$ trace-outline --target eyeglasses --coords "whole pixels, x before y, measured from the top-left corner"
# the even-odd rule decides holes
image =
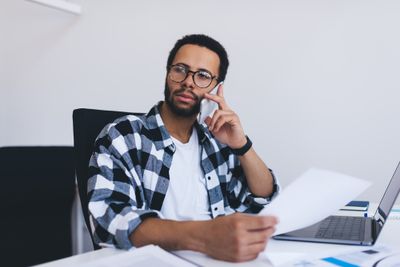
[[[168,77],[173,81],[179,83],[185,81],[190,72],[192,74],[192,78],[195,85],[201,88],[206,88],[211,84],[213,79],[217,77],[218,76],[212,76],[212,74],[206,70],[190,71],[188,67],[181,65],[172,65],[170,66],[169,67],[169,72]]]

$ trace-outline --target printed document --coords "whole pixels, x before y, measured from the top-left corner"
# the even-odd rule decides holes
[[[349,248],[337,253],[325,253],[316,257],[299,259],[292,262],[281,265],[283,267],[299,267],[303,266],[312,267],[336,267],[340,266],[345,267],[359,267],[366,266],[389,267],[398,267],[400,260],[400,251],[383,245],[380,246],[355,248]]]
[[[80,265],[79,267],[122,267],[143,266],[150,267],[154,266],[177,267],[184,267],[197,266],[197,265],[168,252],[157,246],[153,245],[148,245],[143,247],[134,249],[104,258]]]
[[[281,234],[306,227],[318,222],[335,213],[349,202],[354,199],[370,186],[370,182],[343,174],[331,171],[313,168],[308,170],[293,182],[286,187],[270,204],[260,211],[259,215],[273,215],[278,217],[279,222],[277,225],[274,235]]]

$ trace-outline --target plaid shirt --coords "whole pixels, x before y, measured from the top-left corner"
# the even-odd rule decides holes
[[[176,148],[161,118],[159,111],[159,106],[155,105],[146,115],[140,116],[129,115],[118,119],[104,128],[96,140],[94,150],[89,165],[90,177],[88,181],[89,206],[91,226],[95,242],[102,246],[114,246],[127,249],[133,246],[128,237],[146,217],[163,217],[160,212],[168,187],[170,177],[169,172],[174,152]],[[237,212],[257,213],[265,204],[269,203],[280,189],[274,177],[274,190],[269,198],[256,198],[251,195],[247,185],[243,170],[237,157],[233,155],[230,148],[215,139],[205,126],[195,123],[194,129],[197,131],[201,148],[201,167],[204,173],[212,218]]]

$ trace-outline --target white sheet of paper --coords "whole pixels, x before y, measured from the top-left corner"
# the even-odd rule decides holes
[[[274,235],[276,235],[303,228],[318,222],[331,215],[347,204],[349,201],[353,200],[372,184],[367,181],[343,174],[326,170],[311,168],[289,185],[268,205],[264,209],[260,211],[259,215],[275,215],[279,220]]]
[[[288,262],[278,266],[287,267],[295,267],[304,266],[311,267],[315,266],[318,267],[325,266],[329,267],[338,266],[374,266],[385,267],[393,266],[391,267],[400,266],[398,265],[400,258],[400,249],[391,247],[384,245],[376,245],[369,249],[357,246],[339,247],[335,250],[330,250],[327,252],[321,252],[316,255],[307,254],[293,261]],[[336,264],[332,263],[332,260],[337,262]]]
[[[148,245],[143,247],[134,249],[104,258],[80,265],[77,266],[82,267],[120,267],[143,266],[154,266],[177,267],[184,267],[197,266],[164,250],[157,246],[153,245]]]

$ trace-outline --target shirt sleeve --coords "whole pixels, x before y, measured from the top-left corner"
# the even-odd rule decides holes
[[[109,125],[104,129],[95,142],[94,151],[90,160],[89,167],[89,173],[88,188],[90,220],[94,241],[101,246],[110,246],[125,249],[130,249],[133,245],[129,238],[131,234],[140,224],[146,217],[161,217],[158,211],[149,209],[144,197],[143,187],[141,180],[142,175],[138,158],[138,150],[135,140],[139,140],[140,136],[134,132],[129,138],[121,134],[116,127]]]
[[[228,186],[228,200],[232,208],[238,212],[251,213],[257,213],[268,204],[276,197],[280,190],[280,186],[278,181],[275,176],[274,172],[270,168],[269,170],[271,173],[273,180],[273,192],[269,196],[264,198],[255,196],[250,192],[244,172],[241,166],[239,161],[235,155],[234,163],[235,162],[233,169],[231,171],[232,176]]]

